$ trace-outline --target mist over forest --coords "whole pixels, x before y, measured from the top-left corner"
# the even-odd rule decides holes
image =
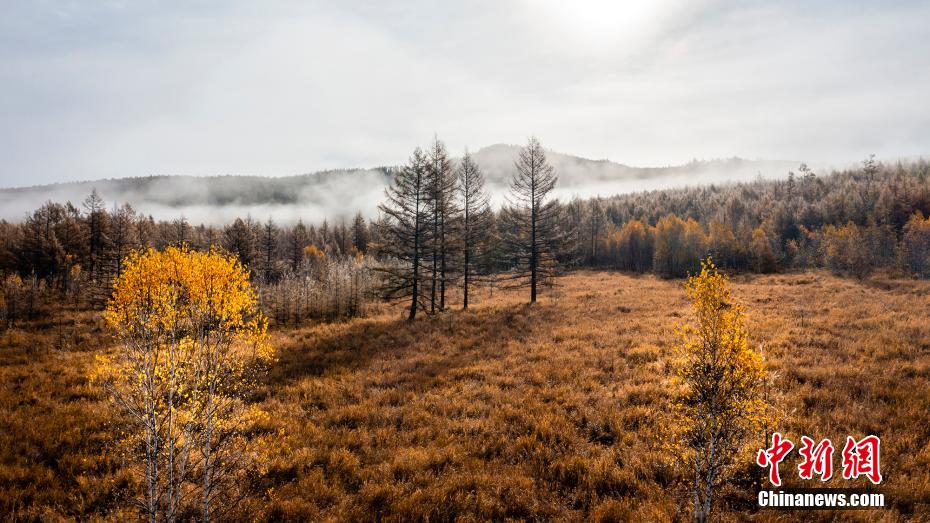
[[[274,177],[258,176],[177,176],[159,175],[110,179],[15,188],[0,189],[0,219],[19,221],[47,201],[79,203],[95,188],[109,206],[128,203],[140,213],[158,219],[170,220],[182,215],[192,223],[222,225],[247,215],[260,220],[268,218],[285,225],[296,223],[299,218],[307,223],[348,220],[357,212],[372,219],[397,166],[364,169],[340,169],[293,176]],[[587,198],[678,187],[750,181],[758,178],[773,179],[786,177],[788,170],[798,167],[799,161],[750,160],[735,158],[691,162],[685,165],[661,167],[633,167],[607,160],[593,160],[549,151],[548,157],[560,179],[553,196],[565,200],[575,197]],[[473,152],[472,156],[486,175],[492,206],[499,207],[503,202],[520,147],[498,143]]]

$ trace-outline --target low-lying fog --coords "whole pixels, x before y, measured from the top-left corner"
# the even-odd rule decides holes
[[[0,219],[17,222],[47,201],[71,202],[78,207],[94,188],[110,207],[128,203],[140,212],[158,219],[174,219],[183,215],[192,223],[222,224],[247,215],[257,220],[272,219],[281,224],[293,223],[300,219],[307,223],[348,219],[358,211],[369,218],[377,215],[377,206],[384,198],[384,189],[390,182],[392,169],[369,169],[334,171],[289,177],[217,176],[211,177],[163,176],[103,180],[0,190]],[[702,184],[750,181],[759,178],[785,178],[789,169],[797,169],[798,161],[756,161],[735,159],[695,162],[680,166],[657,168],[635,168],[604,160],[591,160],[550,152],[549,158],[560,178],[554,197],[565,200],[575,197],[611,196],[617,194]],[[493,203],[498,206],[504,201],[518,147],[496,144],[472,153],[484,172]]]

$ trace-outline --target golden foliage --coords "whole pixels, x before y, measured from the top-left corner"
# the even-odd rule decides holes
[[[145,488],[140,503],[147,517],[171,520],[186,509],[184,501],[195,477],[197,485],[203,485],[203,514],[205,518],[216,510],[208,505],[220,494],[219,482],[229,480],[230,466],[219,461],[237,461],[242,442],[237,433],[243,409],[237,397],[247,390],[255,363],[272,359],[273,351],[267,340],[265,319],[260,312],[246,270],[232,257],[214,251],[198,252],[171,246],[162,251],[151,249],[130,254],[122,274],[117,280],[104,316],[120,343],[120,350],[111,356],[99,355],[90,375],[91,381],[101,381],[130,420],[126,441],[130,457],[137,457]]]
[[[609,244],[612,250],[616,249],[615,257],[619,260],[619,267],[624,270],[629,270],[639,272],[646,272],[652,268],[653,260],[653,236],[650,228],[641,221],[634,219],[625,223],[621,229],[612,231]]]
[[[921,278],[930,278],[930,217],[924,218],[918,210],[908,221],[904,226],[900,253],[904,267],[911,272]]]
[[[706,238],[702,225],[690,217],[686,222],[672,213],[661,218],[655,226],[654,270],[659,274],[665,276],[683,276],[696,269],[706,250]]]
[[[757,226],[752,233],[750,247],[754,271],[761,273],[766,273],[773,272],[776,267],[776,260],[769,237],[765,230],[762,226]]]
[[[714,489],[725,479],[729,468],[751,433],[759,433],[766,424],[767,409],[763,394],[767,374],[760,353],[750,348],[745,316],[741,306],[733,301],[727,277],[718,271],[709,257],[702,265],[700,273],[687,279],[686,289],[696,321],[679,329],[680,353],[675,375],[681,386],[680,394],[674,399],[676,427],[680,434],[678,452],[689,470],[694,471],[693,496],[698,520],[709,516]]]
[[[326,257],[326,253],[319,248],[315,244],[310,244],[304,247],[304,257],[312,264],[317,264],[323,261]]]
[[[859,226],[849,221],[846,225],[838,227],[831,225],[824,226],[822,230],[822,245],[824,261],[829,268],[839,274],[850,274],[861,279],[865,277],[872,268],[872,258],[871,247],[867,242]]]
[[[223,255],[216,251],[204,252],[191,251],[185,247],[168,247],[162,252],[152,249],[131,253],[125,263],[124,272],[115,283],[112,297],[103,316],[121,339],[159,339],[166,336],[176,339],[186,336],[204,336],[214,333],[221,333],[252,344],[263,358],[269,358],[272,354],[265,340],[266,328],[263,316],[257,312],[257,301],[246,271],[234,257]]]

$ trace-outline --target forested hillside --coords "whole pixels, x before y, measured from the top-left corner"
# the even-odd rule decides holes
[[[110,205],[130,204],[143,215],[170,220],[182,216],[193,222],[221,226],[247,214],[260,219],[270,216],[282,224],[293,225],[300,219],[309,222],[348,219],[358,210],[367,218],[375,218],[377,205],[398,168],[388,166],[368,169],[344,169],[281,177],[255,176],[171,176],[159,175],[0,189],[0,219],[16,221],[48,201],[78,203],[94,190]],[[767,178],[783,177],[793,163],[781,161],[753,161],[734,158],[725,160],[695,161],[685,165],[653,168],[632,167],[605,160],[591,160],[570,155],[548,152],[549,160],[560,174],[560,194],[564,197],[606,195],[645,189],[654,189],[727,180],[749,181],[762,174]],[[510,145],[493,145],[473,152],[472,157],[484,172],[489,187],[503,193],[507,188],[519,147]]]

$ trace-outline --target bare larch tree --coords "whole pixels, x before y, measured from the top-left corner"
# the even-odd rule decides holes
[[[128,203],[116,208],[112,212],[111,227],[112,258],[113,270],[117,279],[122,275],[123,262],[125,256],[129,253],[130,247],[133,243],[133,236],[134,230],[133,223],[137,218],[134,210]]]
[[[491,227],[491,213],[489,205],[489,199],[484,187],[484,177],[480,169],[466,149],[463,159],[457,169],[458,185],[462,213],[461,220],[462,273],[463,279],[463,309],[467,309],[469,304],[469,288],[481,261],[487,253],[489,232]]]
[[[90,195],[84,200],[83,205],[86,212],[86,221],[88,245],[88,266],[91,279],[95,281],[99,278],[101,271],[101,260],[109,239],[106,234],[106,227],[107,215],[104,202],[97,191],[93,189]]]
[[[305,247],[311,242],[306,227],[300,219],[297,223],[289,232],[286,239],[286,255],[291,273],[296,274],[300,268],[303,259]]]
[[[554,168],[547,161],[545,152],[537,139],[533,136],[521,151],[515,163],[515,170],[510,189],[509,208],[501,216],[508,221],[507,236],[504,240],[505,252],[515,265],[512,278],[520,286],[530,286],[530,303],[536,302],[538,284],[543,279],[554,277],[557,263],[556,252],[558,245],[560,208],[557,200],[547,199],[556,184],[557,178]]]
[[[276,264],[278,251],[278,240],[279,232],[277,227],[270,216],[261,228],[258,247],[260,258],[260,276],[263,283],[273,283],[277,278]]]
[[[419,308],[425,308],[424,294],[420,291],[424,272],[423,267],[431,254],[432,226],[430,203],[431,193],[428,183],[429,175],[429,159],[418,147],[404,167],[395,176],[392,185],[385,191],[387,200],[378,207],[381,214],[378,224],[379,236],[382,240],[378,248],[381,255],[395,262],[382,265],[378,270],[383,274],[382,294],[384,298],[396,300],[410,299],[408,320],[413,321]]]
[[[370,240],[370,236],[367,223],[361,212],[357,212],[353,220],[351,228],[351,236],[352,244],[356,252],[364,254],[368,249],[368,244]]]
[[[430,225],[432,229],[432,254],[430,308],[431,313],[444,310],[447,283],[451,278],[451,273],[456,221],[459,212],[454,197],[457,181],[454,174],[453,165],[443,142],[436,137],[431,145],[428,154],[427,184],[429,195]]]

